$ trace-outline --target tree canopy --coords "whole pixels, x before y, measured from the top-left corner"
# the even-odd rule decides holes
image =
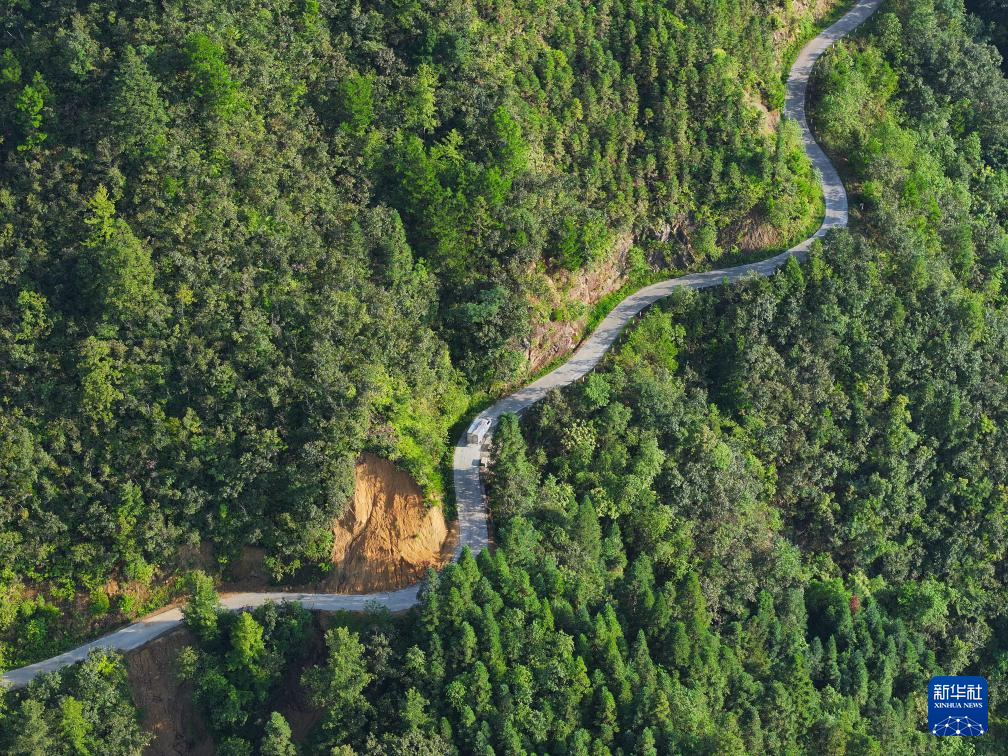
[[[60,609],[84,598],[92,615],[110,613],[110,580],[152,585],[172,574],[179,550],[210,540],[224,564],[246,543],[262,546],[275,577],[304,574],[328,559],[331,523],[351,494],[353,462],[364,448],[401,461],[436,498],[451,428],[471,402],[520,377],[549,286],[592,271],[631,236],[644,266],[700,266],[763,242],[785,244],[818,222],[817,187],[793,123],[773,124],[760,108],[781,106],[783,50],[811,29],[808,12],[774,2],[438,3],[136,3],[110,9],[57,1],[8,4],[0,72],[0,615],[6,665],[51,652],[60,642]],[[645,313],[591,375],[497,426],[487,484],[497,547],[430,573],[411,612],[335,618],[323,635],[299,605],[221,613],[211,576],[192,574],[185,620],[197,640],[177,660],[221,752],[289,754],[298,750],[278,696],[282,684],[299,690],[319,717],[302,748],[340,754],[919,753],[950,749],[922,729],[925,683],[935,673],[980,673],[990,681],[994,732],[974,750],[1003,738],[1008,694],[1008,395],[1004,272],[1008,259],[1008,88],[990,32],[956,0],[888,0],[856,39],[833,46],[811,83],[812,120],[848,182],[853,221],[773,276],[674,296]],[[100,655],[3,699],[0,746],[13,752],[137,752],[145,744],[118,659]],[[115,612],[136,611],[117,594]],[[317,664],[305,656],[319,636]]]
[[[315,574],[331,554],[331,524],[350,498],[355,458],[367,449],[406,466],[434,502],[446,494],[442,474],[452,428],[470,401],[522,377],[532,330],[567,312],[547,293],[597,264],[621,264],[622,239],[635,239],[655,265],[701,265],[722,251],[797,238],[818,219],[818,189],[793,127],[774,128],[755,103],[780,104],[782,45],[809,30],[810,11],[784,3],[616,3],[436,2],[346,4],[323,1],[92,4],[7,2],[0,25],[0,329],[0,557],[3,589],[19,620],[3,623],[9,665],[44,656],[90,628],[156,606],[175,590],[180,553],[210,544],[220,565],[230,564],[245,544],[261,547],[277,580]],[[134,587],[91,602],[107,609],[84,622],[65,614],[79,598],[106,592],[110,584]],[[20,601],[40,594],[42,608]]]

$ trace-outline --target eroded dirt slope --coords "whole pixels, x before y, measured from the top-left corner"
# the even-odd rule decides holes
[[[422,492],[411,476],[391,463],[371,454],[364,454],[356,465],[354,496],[342,517],[334,523],[333,570],[323,583],[323,589],[342,592],[367,592],[399,588],[413,584],[431,567],[439,567],[450,558],[452,542],[440,507],[427,505]]]
[[[192,685],[178,681],[174,671],[176,658],[180,649],[195,642],[193,636],[183,626],[126,655],[129,680],[137,706],[141,709],[143,727],[155,735],[144,756],[211,756],[217,752],[215,742],[202,716],[192,702]],[[322,712],[311,706],[300,683],[301,676],[307,667],[323,663],[326,657],[324,638],[325,630],[330,626],[331,616],[313,612],[311,628],[300,659],[286,668],[266,709],[279,711],[291,725],[293,742],[302,743],[321,718]]]
[[[217,749],[202,717],[193,706],[191,685],[178,680],[174,670],[178,651],[193,642],[193,637],[186,628],[178,628],[127,654],[127,666],[130,685],[137,705],[141,711],[143,726],[155,736],[145,753],[151,756],[179,756],[183,754],[197,756],[212,756]]]

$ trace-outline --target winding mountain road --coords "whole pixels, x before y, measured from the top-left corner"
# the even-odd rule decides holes
[[[800,52],[789,73],[784,114],[799,123],[806,152],[820,175],[826,207],[823,222],[814,235],[787,251],[759,262],[679,277],[644,287],[620,302],[565,363],[543,377],[495,403],[478,416],[495,422],[503,413],[519,413],[544,397],[549,391],[569,384],[593,370],[629,322],[641,311],[680,288],[698,289],[735,281],[750,274],[764,276],[774,273],[791,255],[803,260],[813,240],[848,222],[847,196],[836,169],[815,141],[806,118],[805,105],[809,77],[816,61],[831,45],[861,25],[878,7],[882,0],[859,0],[847,13],[808,43]],[[138,647],[182,624],[181,609],[174,608],[146,617],[126,627],[47,660],[4,673],[2,682],[9,687],[22,687],[38,675],[84,660],[92,649],[105,648],[127,651]],[[477,553],[489,544],[488,513],[480,475],[480,448],[463,437],[454,451],[454,481],[460,531],[456,559],[465,545]],[[279,592],[233,593],[222,598],[222,605],[229,609],[250,608],[269,602],[298,601],[312,610],[355,610],[378,604],[395,611],[408,608],[417,602],[418,584],[400,590],[359,595]]]

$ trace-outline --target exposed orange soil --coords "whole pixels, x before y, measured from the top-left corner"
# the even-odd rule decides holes
[[[356,466],[354,495],[345,512],[333,525],[332,571],[320,586],[324,590],[340,592],[368,592],[405,587],[414,583],[431,567],[440,567],[450,559],[455,539],[451,537],[439,506],[428,506],[420,489],[409,473],[374,455],[364,453]]]

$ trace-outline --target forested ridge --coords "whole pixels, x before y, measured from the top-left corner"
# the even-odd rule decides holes
[[[262,546],[276,578],[295,579],[325,565],[331,544],[330,524],[350,496],[355,458],[366,448],[409,468],[433,500],[445,494],[440,472],[451,428],[474,397],[520,377],[530,328],[545,318],[570,316],[550,285],[612,256],[617,238],[637,237],[633,265],[699,264],[741,244],[757,228],[763,239],[787,241],[815,223],[819,199],[794,129],[773,130],[757,103],[781,104],[781,48],[811,26],[810,11],[753,2],[549,4],[271,2],[82,4],[10,1],[0,19],[0,551],[7,645],[5,666],[44,655],[77,631],[160,604],[178,585],[171,579],[179,552],[208,542],[224,567],[247,544]]]
[[[891,1],[856,41],[839,45],[824,61],[813,87],[816,121],[827,148],[843,159],[856,220],[855,232],[834,232],[802,267],[792,261],[776,276],[672,298],[648,313],[594,373],[537,405],[520,422],[505,415],[497,431],[488,483],[499,548],[461,561],[430,581],[416,621],[391,632],[400,653],[387,673],[388,630],[380,626],[356,639],[333,635],[332,661],[367,677],[351,718],[333,708],[312,747],[343,744],[368,752],[491,753],[843,753],[998,752],[1003,749],[1008,660],[1006,602],[1005,297],[1001,283],[1008,249],[1005,82],[996,57],[959,6]],[[949,743],[925,733],[927,679],[939,673],[983,674],[991,684],[993,731],[983,739]],[[397,709],[399,723],[370,714]]]
[[[776,276],[674,297],[645,314],[595,372],[537,405],[521,420],[505,415],[496,431],[488,484],[498,546],[430,575],[417,609],[403,621],[379,615],[328,632],[328,661],[303,673],[303,690],[323,718],[301,746],[308,753],[817,753],[997,752],[1003,745],[1008,660],[1006,602],[1005,296],[1002,287],[1008,205],[1003,98],[1007,90],[994,53],[971,35],[976,28],[960,7],[890,1],[855,41],[839,45],[824,59],[813,88],[816,121],[826,147],[843,158],[857,225],[816,245],[806,265],[791,262]],[[939,673],[981,674],[990,681],[993,731],[982,739],[942,740],[925,732],[927,679]],[[214,725],[221,750],[286,742],[285,720],[236,668],[226,684],[200,685],[196,695],[209,718],[227,701],[248,702]],[[195,664],[221,671],[243,646],[242,634],[217,632],[212,594],[205,588],[196,593],[188,622],[202,633]],[[270,658],[277,635],[267,634],[262,659]]]
[[[841,43],[823,60],[812,88],[816,131],[846,175],[854,218],[852,231],[833,232],[802,266],[792,261],[776,276],[674,297],[646,313],[596,371],[517,418],[505,415],[497,429],[487,484],[498,546],[429,576],[417,608],[404,617],[348,618],[326,634],[327,660],[300,675],[301,691],[322,718],[296,749],[276,695],[280,681],[304,652],[308,618],[297,606],[226,615],[218,610],[210,577],[194,575],[186,621],[198,640],[178,661],[222,753],[516,754],[815,753],[1003,752],[1008,680],[1006,362],[1004,266],[1008,258],[1008,87],[995,50],[959,2],[889,0],[856,40]],[[101,730],[93,715],[74,716],[81,681],[44,677],[9,702],[0,724],[4,748],[56,743],[72,724],[86,737]],[[939,673],[981,674],[990,682],[993,732],[982,738],[936,739],[925,732],[927,679]],[[443,290],[429,327],[432,341],[472,381],[449,328],[452,293]],[[404,207],[389,199],[404,220],[403,236],[436,285],[452,275],[415,231]],[[94,194],[88,240],[122,231]],[[106,662],[101,690],[116,691],[115,674]],[[140,742],[124,742],[111,752],[134,753]]]

